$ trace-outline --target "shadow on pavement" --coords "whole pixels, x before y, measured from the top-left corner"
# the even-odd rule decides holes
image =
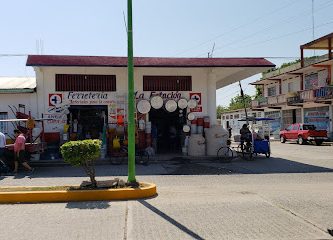
[[[66,208],[71,209],[106,209],[110,207],[110,206],[109,202],[105,201],[95,201],[91,202],[92,201],[88,202],[68,202],[66,206]]]
[[[202,240],[205,238],[203,238],[177,221],[166,214],[158,209],[147,202],[143,200],[139,200],[138,202],[139,202],[144,206],[164,219],[179,229],[193,238],[198,240]]]
[[[267,174],[290,173],[314,173],[333,172],[332,168],[323,167],[314,165],[307,164],[276,157],[266,158],[262,155],[255,157],[255,161],[246,161],[239,158],[234,159],[231,163],[221,163],[214,158],[198,160],[191,160],[187,158],[177,158],[176,160],[163,162],[163,161],[146,166],[138,165],[136,167],[136,176],[157,175],[218,175],[241,174]],[[23,172],[13,178],[22,178],[26,177],[35,178],[74,177],[86,177],[86,175],[82,168],[78,167],[64,166],[60,166],[56,167],[37,167],[35,171],[31,177]],[[128,168],[127,165],[96,165],[96,177],[102,177],[127,176],[128,172]],[[0,181],[5,177],[13,177],[11,175],[0,176]]]
[[[289,173],[314,173],[329,172],[333,172],[333,169],[324,167],[307,164],[276,157],[266,158],[261,156],[257,156],[254,161],[244,161],[240,160],[233,162],[229,164],[225,164],[225,167],[229,169],[234,172],[244,174],[268,174]]]

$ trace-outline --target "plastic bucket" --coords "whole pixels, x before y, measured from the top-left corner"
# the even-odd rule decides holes
[[[203,128],[204,130],[203,126],[198,126],[197,128],[197,132],[198,134],[202,134],[203,132]]]
[[[204,122],[204,128],[210,128],[210,122]]]
[[[197,125],[195,124],[191,124],[191,134],[197,134]]]
[[[197,125],[199,126],[203,126],[204,124],[204,118],[197,118]]]
[[[197,119],[193,119],[192,121],[191,119],[191,124],[193,124],[197,125]]]

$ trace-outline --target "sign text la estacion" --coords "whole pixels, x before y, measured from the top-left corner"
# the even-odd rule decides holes
[[[178,100],[182,98],[188,98],[188,94],[184,93],[185,92],[172,91],[168,92],[160,91],[148,91],[142,92],[136,91],[135,94],[136,99],[149,99],[155,96],[159,96],[163,99],[171,99]]]

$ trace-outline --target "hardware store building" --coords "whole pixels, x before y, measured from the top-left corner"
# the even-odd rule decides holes
[[[122,130],[125,135],[127,110],[127,57],[121,57],[39,55],[29,55],[26,64],[34,68],[36,75],[36,87],[31,102],[36,103],[27,106],[27,111],[31,111],[33,117],[41,117],[52,118],[45,123],[45,133],[49,141],[57,141],[61,142],[71,139],[100,138],[104,129],[116,129],[115,135],[121,135]],[[173,148],[169,143],[170,127],[176,130],[177,141],[181,146],[181,139],[177,137],[182,135],[184,125],[194,126],[193,121],[204,119],[211,125],[216,124],[216,90],[223,87],[261,72],[273,67],[272,63],[262,58],[151,58],[139,57],[134,59],[134,72],[137,106],[136,116],[139,129],[151,133],[152,128],[156,127],[159,143],[158,152],[182,151],[179,147]],[[1,112],[9,112],[5,105],[1,104]],[[189,114],[193,118],[192,123],[188,121]],[[146,145],[150,145],[149,139],[147,139]],[[2,94],[0,98],[6,98]],[[198,127],[202,124],[198,122]]]

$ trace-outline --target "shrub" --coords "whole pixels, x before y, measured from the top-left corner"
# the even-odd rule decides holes
[[[86,173],[90,178],[92,187],[97,188],[97,183],[95,177],[95,170],[94,163],[100,157],[101,141],[99,140],[83,140],[81,141],[71,141],[66,143],[61,146],[60,150],[65,162],[70,164],[73,166],[79,166],[83,167]]]

